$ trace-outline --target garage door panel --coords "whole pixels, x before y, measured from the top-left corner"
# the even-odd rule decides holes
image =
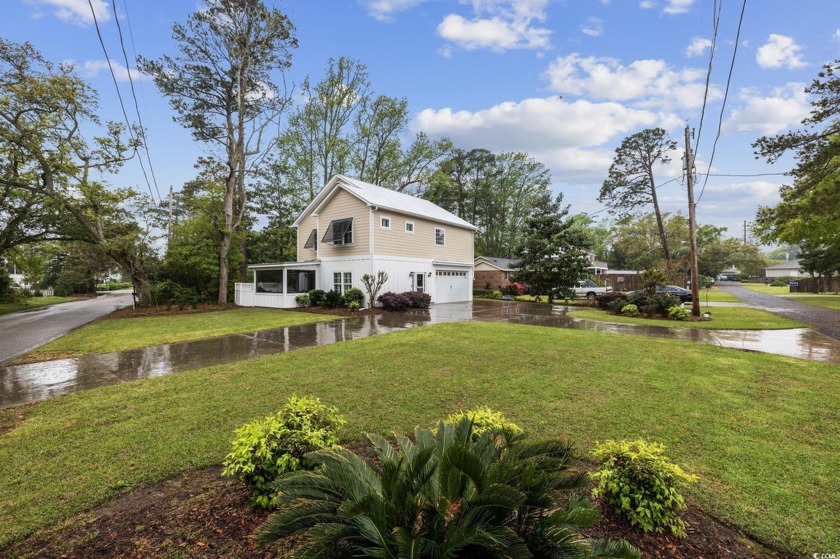
[[[469,300],[469,273],[464,271],[454,270],[437,270],[436,275],[435,296],[432,302],[439,303],[462,302]]]

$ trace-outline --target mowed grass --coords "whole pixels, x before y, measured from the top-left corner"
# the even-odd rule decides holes
[[[592,308],[569,311],[572,317],[584,319],[627,324],[636,324],[654,326],[663,326],[679,328],[695,328],[719,330],[756,330],[802,328],[808,326],[803,323],[762,310],[744,307],[706,307],[701,304],[701,312],[711,312],[711,319],[706,321],[679,321],[667,319],[652,319],[640,317],[631,317],[613,314],[603,310]],[[686,308],[690,311],[690,305],[686,304]]]
[[[716,287],[700,289],[699,297],[700,303],[711,302],[739,302],[742,300],[732,294],[722,290]]]
[[[5,314],[33,309],[39,307],[68,302],[77,301],[77,299],[68,297],[32,297],[21,302],[13,303],[0,303],[0,314]]]
[[[790,288],[787,286],[775,286],[760,284],[748,283],[738,284],[747,289],[761,293],[776,295],[785,295],[790,294]]]
[[[838,366],[683,342],[533,326],[481,323],[452,323],[425,327],[73,394],[21,409],[0,411],[0,424],[10,429],[0,439],[0,546],[98,504],[126,488],[163,479],[185,470],[220,463],[228,451],[234,428],[275,411],[291,395],[313,394],[338,407],[348,421],[342,436],[357,439],[362,432],[406,433],[416,425],[429,425],[453,412],[480,404],[499,409],[536,438],[570,436],[584,453],[594,440],[643,437],[666,443],[670,457],[701,479],[688,491],[702,507],[745,528],[764,541],[795,553],[840,547],[840,478],[836,470],[840,450]]]
[[[804,304],[832,309],[840,310],[840,295],[830,294],[796,294],[788,294],[785,298]]]
[[[336,319],[332,316],[263,308],[244,308],[240,309],[169,316],[157,316],[126,318],[105,318],[78,329],[23,356],[19,361],[27,362],[117,351],[221,336],[230,334],[270,329]]]

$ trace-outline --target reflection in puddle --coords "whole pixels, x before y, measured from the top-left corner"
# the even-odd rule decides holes
[[[476,320],[580,329],[617,334],[631,334],[703,343],[840,364],[840,342],[808,329],[757,331],[721,331],[629,325],[582,320],[566,314],[567,307],[519,303],[503,303],[481,301],[470,304],[448,304],[406,313],[387,313],[223,337],[119,352],[13,366],[0,367],[0,409],[41,400],[72,392],[138,379],[149,378],[202,367],[226,363],[308,347],[362,338],[432,323]]]

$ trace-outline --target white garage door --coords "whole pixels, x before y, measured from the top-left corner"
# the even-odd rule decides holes
[[[461,302],[469,300],[469,273],[465,271],[447,270],[436,270],[436,276],[435,295],[433,299],[433,303],[440,303]]]

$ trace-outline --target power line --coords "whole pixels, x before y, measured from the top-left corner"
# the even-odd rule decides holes
[[[728,174],[706,173],[698,173],[696,174],[714,177],[750,177],[773,176],[790,176],[790,172],[783,172],[781,173],[763,173],[741,174]]]
[[[742,26],[747,0],[743,0],[735,40],[732,57],[728,74],[726,86],[719,117],[716,136],[714,141],[707,172],[702,189],[695,205],[702,199],[708,180],[709,173],[711,170],[716,150],[716,147],[721,134],[722,121],[729,92],[737,53],[740,39],[740,34]]]
[[[157,195],[159,200],[162,200],[149,152],[148,142],[139,107],[132,75],[130,69],[131,66],[128,59],[126,51],[122,32],[119,18],[117,12],[116,1],[112,0],[112,5],[120,42],[121,49],[124,57],[132,96],[140,128],[139,131],[143,141],[143,146]],[[126,12],[126,18],[128,21],[128,16]]]
[[[699,148],[700,138],[702,132],[705,113],[710,85],[710,80],[712,72],[714,56],[716,48],[716,42],[718,34],[720,20],[720,16],[722,8],[722,0],[719,5],[717,0],[714,0],[712,13],[713,27],[713,33],[711,41],[708,67],[706,76],[704,93],[700,119],[695,144],[694,152],[696,154]]]
[[[657,190],[666,185],[682,179],[684,177],[680,176],[681,177],[676,177],[658,185],[654,188]],[[594,212],[583,212],[583,214],[589,216],[593,216],[604,212],[610,209],[605,207],[601,209]]]
[[[104,42],[92,2],[92,0],[88,0],[99,41],[106,59],[108,66],[117,94],[119,102],[127,127],[128,133],[132,140],[136,142],[132,127],[126,111],[124,103],[107,49]],[[145,180],[148,189],[153,202],[155,199],[142,158],[138,158]],[[136,155],[137,151],[135,146],[134,152]]]

